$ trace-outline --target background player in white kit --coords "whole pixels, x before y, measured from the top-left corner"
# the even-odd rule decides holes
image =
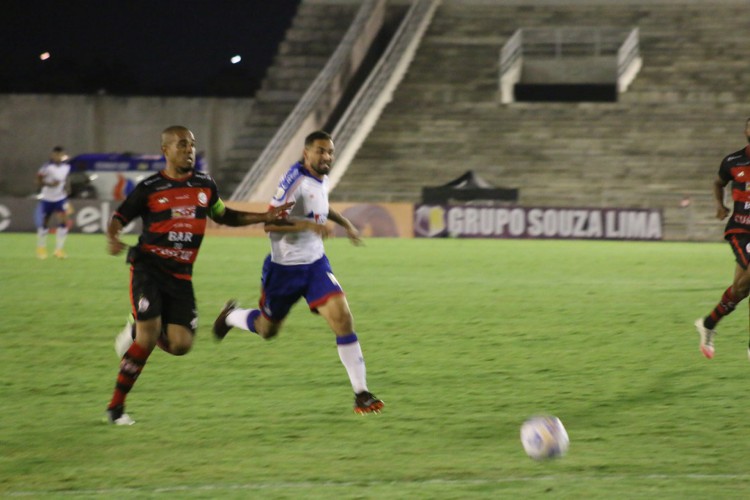
[[[41,219],[37,229],[38,240],[36,254],[39,259],[47,259],[46,242],[52,215],[56,216],[59,224],[56,231],[56,248],[53,255],[58,258],[66,258],[67,256],[64,250],[64,245],[68,230],[67,200],[68,194],[68,177],[71,167],[67,162],[68,156],[62,146],[55,146],[52,151],[49,162],[40,167],[36,175],[36,182],[41,191],[39,210]]]
[[[343,291],[335,277],[324,251],[323,239],[329,235],[325,221],[330,220],[343,227],[354,245],[360,244],[359,232],[350,221],[328,206],[328,175],[334,156],[334,146],[330,134],[317,130],[306,137],[303,153],[303,160],[293,165],[283,177],[270,205],[276,207],[288,202],[295,202],[289,213],[288,220],[292,224],[281,227],[265,226],[271,241],[271,253],[264,262],[262,273],[262,292],[258,309],[238,309],[234,300],[228,302],[215,321],[213,331],[220,341],[233,326],[254,332],[266,339],[276,336],[293,304],[303,296],[312,311],[325,318],[335,335],[340,358],[347,371],[355,394],[354,411],[359,414],[379,412],[385,404],[368,391],[365,365],[360,345],[353,327],[353,318]]]

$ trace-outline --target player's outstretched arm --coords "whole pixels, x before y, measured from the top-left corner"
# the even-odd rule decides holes
[[[286,221],[282,226],[275,221],[270,223],[266,223],[264,229],[267,233],[271,232],[288,233],[307,231],[311,231],[317,233],[324,239],[329,236],[329,231],[326,225],[309,220],[296,219],[298,220]]]
[[[351,243],[357,246],[364,245],[358,230],[351,221],[338,212],[333,209],[329,208],[328,219],[341,226],[346,230],[348,238],[350,239]]]
[[[287,210],[295,204],[292,202],[277,207],[273,207],[266,212],[260,213],[240,211],[226,207],[221,211],[212,215],[211,218],[217,223],[233,227],[243,226],[260,223],[284,225],[288,223],[285,220],[287,214]]]

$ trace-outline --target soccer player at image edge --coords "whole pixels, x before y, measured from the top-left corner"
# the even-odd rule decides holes
[[[724,203],[725,188],[731,183],[731,193],[733,201],[733,210],[724,230],[724,237],[730,244],[736,260],[733,282],[724,292],[719,302],[706,317],[697,319],[694,323],[700,338],[700,350],[706,358],[713,359],[715,351],[714,342],[717,324],[726,316],[734,311],[738,303],[747,297],[750,292],[750,165],[750,117],[745,122],[745,136],[748,143],[744,148],[725,157],[720,164],[718,175],[713,184],[713,193],[717,207],[716,216],[720,221],[728,217],[731,211]],[[748,348],[748,356],[750,360],[750,342]]]

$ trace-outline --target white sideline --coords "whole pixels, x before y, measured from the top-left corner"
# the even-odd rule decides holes
[[[516,476],[488,479],[445,479],[361,481],[329,481],[267,482],[236,484],[224,483],[152,488],[120,488],[65,490],[32,490],[4,492],[3,495],[19,497],[33,496],[102,495],[110,496],[121,494],[156,494],[186,492],[281,490],[296,489],[369,487],[376,486],[401,485],[439,485],[470,486],[500,484],[516,482],[555,481],[566,479],[574,479],[579,481],[648,480],[749,480],[750,474],[657,474],[639,475],[619,474],[597,475],[582,475],[569,474],[565,475],[530,476]]]

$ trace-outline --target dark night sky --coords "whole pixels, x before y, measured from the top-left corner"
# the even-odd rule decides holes
[[[92,93],[102,91],[117,95],[251,95],[268,67],[301,0],[5,0],[0,18],[0,93],[19,92]],[[240,55],[243,60],[238,64],[231,64],[230,57]],[[38,57],[47,50],[52,56],[44,62]]]

